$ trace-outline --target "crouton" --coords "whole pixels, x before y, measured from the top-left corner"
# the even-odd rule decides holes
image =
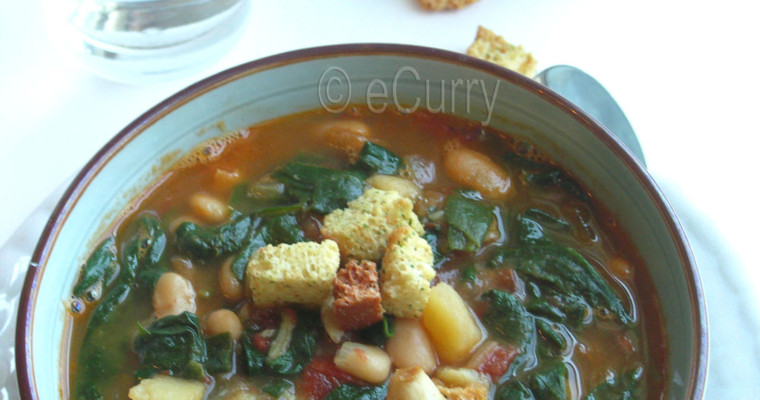
[[[394,191],[387,191],[371,188],[363,193],[360,197],[348,203],[348,208],[333,211],[325,217],[321,230],[323,237],[331,239],[338,243],[342,256],[372,261],[380,260],[387,245],[387,236],[398,227],[406,226],[410,227],[416,232],[423,233],[423,228],[416,214],[412,211],[413,205],[411,200],[403,197]]]
[[[340,255],[338,246],[333,240],[325,240],[321,243],[311,242],[302,242],[291,245],[283,244],[276,246],[268,245],[257,250],[251,258],[247,267],[246,274],[247,285],[250,289],[254,303],[258,305],[268,306],[287,303],[295,303],[311,306],[318,307],[330,296],[333,281],[340,264]]]
[[[490,381],[483,375],[472,369],[444,367],[438,370],[433,381],[440,392],[448,400],[487,400],[489,391]]]
[[[202,382],[188,380],[162,375],[157,375],[148,379],[144,379],[137,385],[131,388],[128,393],[128,398],[132,400],[174,400],[178,399],[189,400],[203,400],[206,390],[205,386]]]
[[[398,317],[405,318],[417,318],[421,316],[430,296],[430,281],[436,276],[433,267],[433,254],[431,248],[425,239],[421,237],[409,226],[396,229],[388,238],[388,247],[382,261],[381,284],[382,304],[386,311]]]
[[[436,11],[450,9],[459,9],[469,5],[473,3],[478,0],[418,0],[419,4],[424,8],[432,11]]]
[[[369,261],[362,261],[360,265],[356,260],[350,260],[345,267],[339,270],[333,284],[333,308],[337,322],[343,330],[355,330],[369,326],[383,319],[383,311],[378,283],[378,277],[376,263]]]
[[[537,62],[531,53],[526,52],[521,46],[516,46],[509,43],[502,37],[485,28],[480,26],[477,33],[476,39],[468,49],[467,54],[496,64],[515,71],[532,78],[535,75]]]

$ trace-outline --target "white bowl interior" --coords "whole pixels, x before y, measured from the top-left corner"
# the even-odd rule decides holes
[[[618,218],[630,235],[652,275],[664,314],[670,354],[668,358],[670,375],[667,399],[684,399],[695,362],[692,307],[689,303],[689,285],[683,272],[678,250],[656,204],[627,166],[602,141],[577,119],[523,86],[484,71],[452,62],[398,54],[390,55],[329,56],[260,70],[226,82],[175,108],[147,127],[104,164],[75,203],[59,230],[39,283],[32,321],[32,368],[39,399],[59,398],[60,386],[50,382],[61,382],[62,336],[64,328],[65,304],[82,262],[100,234],[112,224],[131,199],[168,167],[164,155],[185,153],[207,140],[221,134],[220,122],[230,131],[288,114],[320,107],[320,94],[336,99],[339,93],[348,96],[345,86],[346,75],[351,83],[350,101],[354,103],[366,103],[368,85],[376,79],[383,81],[388,94],[387,99],[373,98],[373,104],[394,107],[393,92],[401,105],[413,105],[418,98],[423,108],[427,97],[434,107],[439,105],[442,79],[447,103],[444,111],[482,122],[488,115],[487,108],[495,89],[497,93],[491,124],[498,129],[527,137],[576,175]],[[326,94],[326,78],[343,76],[343,87],[334,79]],[[382,94],[382,85],[374,82],[371,93]],[[477,82],[468,95],[466,82]],[[487,102],[483,96],[483,86],[489,97]],[[425,95],[427,81],[431,95]],[[455,85],[460,78],[465,85]]]

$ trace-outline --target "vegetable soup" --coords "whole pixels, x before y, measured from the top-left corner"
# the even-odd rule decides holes
[[[73,399],[331,399],[657,399],[662,397],[666,351],[660,312],[645,268],[615,218],[555,160],[549,160],[529,142],[451,116],[421,112],[376,114],[357,106],[338,116],[317,110],[268,121],[199,148],[159,179],[99,242],[84,264],[70,300],[69,372],[64,394]]]

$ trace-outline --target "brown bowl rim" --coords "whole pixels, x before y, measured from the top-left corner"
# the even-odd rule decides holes
[[[372,56],[387,55],[412,56],[458,64],[477,69],[499,77],[530,91],[554,105],[587,128],[609,148],[626,166],[648,193],[666,224],[679,254],[688,285],[695,341],[692,347],[694,367],[689,378],[688,398],[697,400],[703,397],[706,380],[708,357],[708,330],[706,309],[703,291],[697,267],[683,229],[660,189],[642,165],[612,133],[590,116],[563,97],[529,78],[489,62],[463,54],[435,48],[412,45],[380,43],[354,43],[323,46],[295,50],[258,59],[228,69],[201,80],[172,95],[138,117],[118,133],[95,154],[75,177],[54,209],[33,252],[20,297],[15,338],[15,352],[17,376],[21,398],[25,400],[38,399],[31,363],[31,319],[37,292],[37,287],[50,251],[64,222],[72,208],[97,172],[124,146],[148,127],[173,110],[204,93],[233,80],[264,70],[314,59],[366,55]]]

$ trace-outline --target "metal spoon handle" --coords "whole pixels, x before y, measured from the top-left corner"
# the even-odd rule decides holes
[[[577,68],[565,65],[557,65],[544,70],[535,78],[541,83],[563,96],[589,114],[612,132],[640,161],[644,166],[646,164],[642,149],[631,125],[622,110],[606,89],[594,78]]]

